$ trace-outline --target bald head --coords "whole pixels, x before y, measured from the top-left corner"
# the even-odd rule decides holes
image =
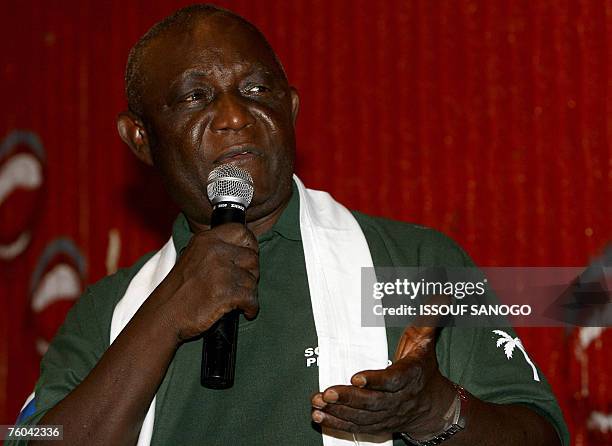
[[[149,48],[152,42],[163,37],[168,34],[187,32],[199,23],[219,16],[232,21],[249,33],[254,33],[264,44],[269,50],[279,71],[286,80],[284,69],[275,53],[261,32],[253,25],[242,17],[230,11],[208,4],[195,4],[180,9],[151,27],[138,41],[129,52],[125,75],[125,92],[128,103],[129,110],[139,116],[143,115],[142,93],[143,85],[150,76],[147,70],[147,66],[144,62]]]

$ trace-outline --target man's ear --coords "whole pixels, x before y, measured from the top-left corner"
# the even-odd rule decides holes
[[[292,110],[292,116],[293,124],[295,125],[297,119],[299,108],[299,96],[296,88],[294,87],[290,87],[291,102]]]
[[[137,158],[146,164],[152,166],[153,162],[149,140],[146,131],[142,122],[138,117],[129,111],[125,111],[118,115],[116,121],[118,132],[121,138],[130,148]]]

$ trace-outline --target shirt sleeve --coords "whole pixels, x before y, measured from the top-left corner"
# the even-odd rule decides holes
[[[569,445],[569,434],[559,406],[547,381],[511,327],[482,327],[446,327],[440,330],[436,345],[436,353],[441,373],[452,381],[461,385],[476,397],[488,402],[500,404],[521,404],[529,407],[552,423],[564,445]],[[374,264],[378,266],[471,268],[475,266],[469,256],[451,239],[439,232],[422,226],[396,222],[355,213],[367,239]],[[389,357],[393,357],[394,349],[405,327],[387,325]],[[485,299],[496,301],[495,295],[487,294]]]
[[[500,404],[522,404],[532,409],[552,423],[564,445],[569,445],[569,434],[558,404],[546,379],[526,350],[511,327],[493,328],[489,327],[467,328],[453,327],[442,330],[437,345],[437,355],[442,373],[452,381],[458,383],[475,396],[485,401]]]
[[[564,446],[569,444],[569,433],[558,403],[546,378],[529,354],[512,327],[449,327],[442,330],[437,345],[437,354],[441,371],[452,381],[462,386],[475,396],[485,401],[500,404],[521,404],[530,408],[551,422]],[[458,246],[451,242],[463,258],[463,267],[476,267],[470,257]],[[497,302],[496,297],[492,294],[486,298]]]
[[[551,422],[564,445],[569,445],[569,434],[559,406],[547,381],[511,327],[480,326],[476,327],[446,327],[440,330],[436,346],[436,352],[441,372],[452,381],[461,385],[476,397],[488,402],[500,404],[521,404],[530,408]],[[378,259],[378,265],[475,268],[473,261],[454,241],[439,232],[418,226],[401,226],[395,223],[384,222],[384,228],[379,228],[377,234],[370,234],[369,240],[375,241],[378,236],[382,242],[371,243],[372,257]],[[403,328],[387,327],[387,332],[391,357]],[[496,296],[487,293],[486,300],[497,301]]]
[[[56,334],[41,362],[39,378],[35,386],[34,399],[28,406],[28,415],[20,417],[18,425],[36,425],[47,412],[70,393],[88,374],[108,347],[108,331],[104,326],[111,322],[108,316],[109,309],[101,309],[92,288],[88,288],[67,314],[64,322]],[[25,440],[6,441],[5,445],[17,445],[28,444]]]
[[[511,327],[482,327],[446,327],[440,330],[436,345],[436,352],[441,373],[452,381],[461,385],[476,397],[488,402],[500,404],[521,404],[527,406],[551,422],[564,445],[569,445],[569,434],[560,409],[552,391],[544,376],[535,364]],[[452,240],[440,232],[425,227],[371,217],[355,213],[367,239],[374,264],[378,266],[471,268],[475,266],[469,256]],[[389,357],[393,357],[396,345],[405,327],[387,325]],[[495,295],[489,294],[485,299],[495,301]],[[401,444],[398,439],[395,444]]]

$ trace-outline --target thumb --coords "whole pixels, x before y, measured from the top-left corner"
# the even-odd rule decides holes
[[[425,356],[428,351],[435,345],[434,340],[436,332],[436,327],[418,327],[410,326],[405,329],[398,343],[394,357],[394,362],[400,359],[408,358],[412,358],[416,359]]]
[[[405,358],[419,359],[425,356],[435,345],[436,328],[442,321],[443,317],[439,315],[433,316],[421,316],[417,318],[411,326],[406,327],[398,343],[394,357],[394,361]],[[444,303],[448,303],[449,300],[447,296],[442,296],[436,295],[430,297],[427,301],[428,304],[438,305]]]

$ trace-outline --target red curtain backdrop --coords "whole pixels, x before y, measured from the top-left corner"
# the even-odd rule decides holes
[[[302,97],[298,128],[298,172],[309,187],[326,189],[346,205],[369,213],[429,225],[454,237],[482,266],[583,266],[603,251],[612,231],[612,83],[612,2],[599,0],[553,1],[422,0],[356,1],[348,0],[252,1],[218,1],[253,21],[268,36]],[[186,3],[179,1],[27,1],[3,2],[0,8],[1,73],[0,158],[0,424],[12,422],[37,378],[39,357],[69,307],[85,286],[159,246],[167,237],[175,211],[155,176],[135,160],[116,134],[114,116],[124,108],[123,72],[128,50],[153,23]],[[612,397],[609,369],[610,330],[568,330],[544,328],[519,330],[523,340],[549,378],[560,401],[577,445],[611,444]]]

